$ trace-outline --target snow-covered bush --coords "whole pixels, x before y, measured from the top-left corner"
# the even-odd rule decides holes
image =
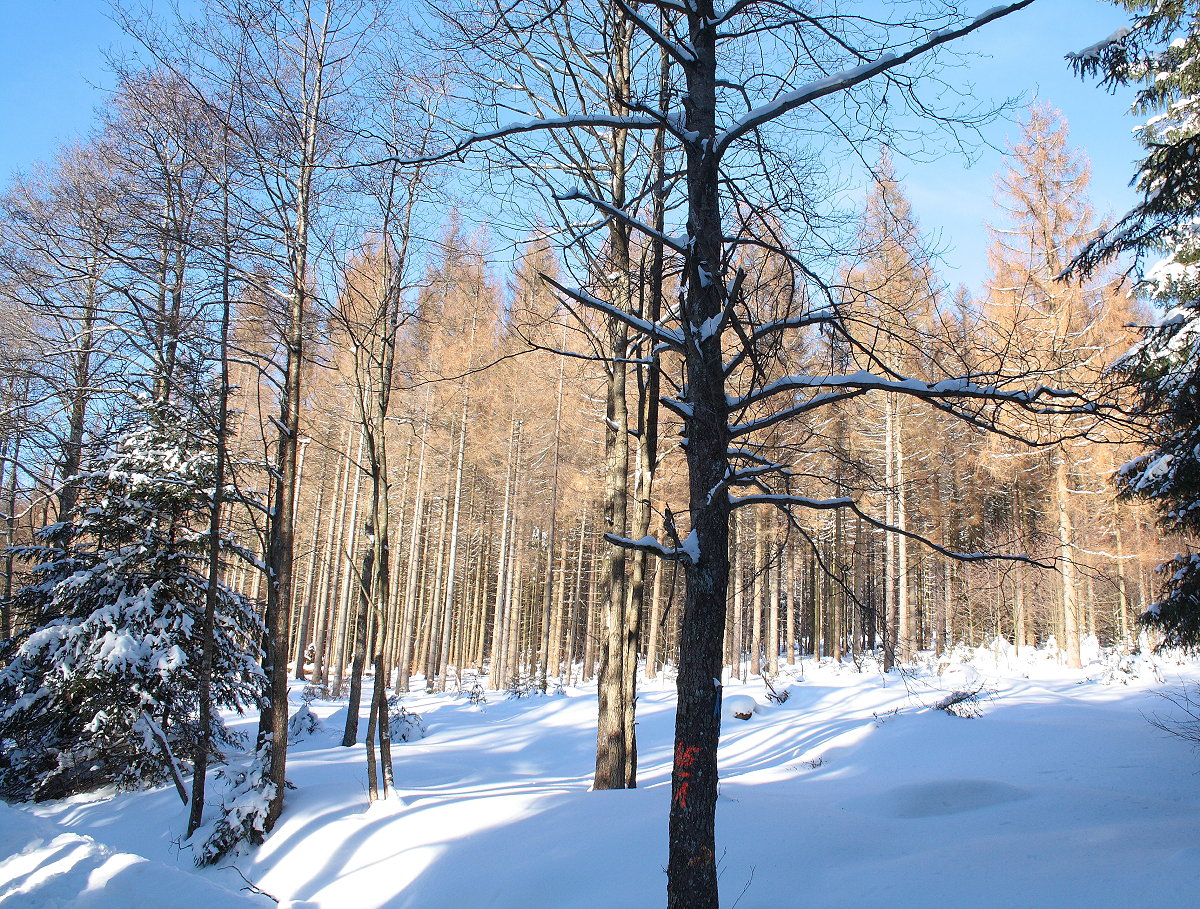
[[[200,830],[194,838],[199,843],[195,855],[195,863],[199,866],[212,865],[235,850],[244,842],[260,845],[265,834],[268,809],[276,787],[269,777],[268,770],[270,758],[268,745],[264,743],[255,754],[249,766],[243,770],[222,769],[217,771],[217,780],[222,789],[219,800],[220,808],[214,820]]]
[[[460,682],[455,697],[465,697],[470,705],[483,707],[487,702],[486,691],[478,675],[468,672]]]
[[[12,605],[28,624],[0,649],[0,733],[7,759],[0,768],[0,794],[11,799],[50,799],[110,783],[126,789],[162,780],[170,766],[169,751],[189,757],[198,738],[198,681],[206,590],[207,515],[215,465],[210,449],[186,437],[184,421],[164,408],[147,405],[135,414],[135,422],[109,453],[91,460],[76,478],[78,497],[74,512],[38,532],[36,544],[13,549],[16,556],[34,563],[32,583],[15,594]],[[212,697],[216,706],[239,709],[258,701],[261,675],[256,662],[261,627],[252,602],[222,585],[218,590],[214,633]],[[215,748],[232,740],[215,711],[209,732]],[[144,731],[151,726],[162,731],[163,743]]]
[[[311,710],[307,702],[290,717],[288,724],[288,742],[293,745],[313,735],[322,729],[322,725],[319,719]]]
[[[508,699],[519,699],[543,693],[542,689],[535,678],[526,673],[522,673],[511,682],[507,692]]]
[[[389,729],[390,738],[394,742],[412,742],[424,738],[426,734],[426,728],[420,715],[406,709],[400,702],[399,697],[393,696],[388,699]]]

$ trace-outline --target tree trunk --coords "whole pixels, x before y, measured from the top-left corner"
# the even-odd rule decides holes
[[[313,601],[317,594],[313,586],[313,582],[318,555],[318,530],[322,514],[325,488],[325,479],[324,474],[318,488],[317,499],[311,524],[312,532],[311,549],[308,569],[304,584],[304,600],[296,637],[294,679],[305,680],[307,676],[305,657],[312,631]]]
[[[362,683],[366,659],[369,613],[371,602],[371,595],[368,586],[374,573],[374,527],[369,527],[367,533],[367,546],[364,553],[361,572],[357,576],[357,596],[353,599],[357,603],[353,632],[353,647],[351,663],[350,689],[348,698],[346,719],[341,743],[343,747],[350,747],[356,744],[361,705]]]
[[[684,422],[691,529],[688,548],[696,555],[686,562],[686,592],[680,637],[668,863],[668,909],[716,909],[718,902],[715,843],[715,817],[717,786],[717,746],[720,728],[720,675],[729,570],[729,520],[731,505],[727,492],[729,428],[720,327],[727,294],[721,282],[723,249],[719,163],[712,148],[716,130],[716,13],[710,0],[699,0],[687,10],[692,59],[683,64],[688,88],[683,100],[687,129],[699,139],[686,145],[689,245],[684,274],[683,327],[685,338],[686,401],[689,406]],[[715,331],[701,331],[706,324],[718,326]]]
[[[1077,594],[1077,573],[1073,552],[1072,529],[1068,506],[1070,468],[1065,450],[1056,453],[1055,466],[1055,500],[1057,511],[1057,524],[1061,566],[1061,597],[1063,628],[1068,666],[1072,668],[1082,668]]]
[[[223,198],[223,250],[221,280],[221,314],[218,343],[220,359],[215,461],[207,546],[208,560],[204,610],[201,632],[201,655],[197,675],[198,735],[193,760],[193,774],[191,800],[186,838],[190,838],[203,823],[208,756],[211,749],[213,651],[217,611],[218,589],[222,565],[221,529],[227,455],[228,455],[230,378],[229,373],[230,286],[229,194],[227,185]]]

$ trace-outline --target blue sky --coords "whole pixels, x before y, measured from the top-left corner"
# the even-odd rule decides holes
[[[981,55],[949,74],[949,82],[974,85],[974,95],[984,101],[1034,94],[1063,111],[1071,126],[1072,143],[1085,149],[1093,164],[1092,202],[1100,215],[1122,213],[1134,199],[1128,184],[1139,149],[1130,132],[1136,122],[1127,115],[1129,93],[1115,97],[1074,77],[1063,58],[1066,53],[1088,46],[1125,23],[1125,13],[1113,4],[1096,0],[1038,0],[1030,8],[992,24],[960,45]],[[112,80],[106,69],[104,51],[129,46],[109,17],[104,0],[3,0],[5,28],[0,30],[0,184],[15,172],[52,157],[57,147],[87,132],[95,106],[102,104]],[[983,221],[992,216],[992,178],[1002,165],[1005,142],[1019,133],[1012,120],[998,120],[985,130],[986,139],[995,148],[978,147],[973,165],[952,154],[923,165],[903,160],[896,162],[923,230],[938,234],[947,250],[943,275],[951,284],[962,282],[977,291],[986,276],[987,233]],[[966,12],[980,13],[995,0],[963,3]]]

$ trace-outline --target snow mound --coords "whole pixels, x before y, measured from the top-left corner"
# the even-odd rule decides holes
[[[758,709],[757,703],[751,695],[726,695],[722,700],[721,707],[723,719],[727,720],[733,718],[744,720],[749,719]]]
[[[1026,790],[999,781],[970,779],[946,779],[901,786],[883,794],[880,801],[884,813],[896,818],[924,818],[964,813],[1029,798],[1031,794]]]
[[[977,668],[968,664],[959,664],[957,665],[950,665],[941,671],[932,683],[934,688],[949,693],[955,691],[963,691],[979,689],[983,684],[983,679]]]
[[[303,704],[299,710],[290,717],[288,724],[288,741],[289,745],[295,745],[321,731],[322,725],[319,719],[311,710],[308,704]]]
[[[132,854],[115,852],[87,836],[66,832],[52,823],[0,802],[0,903],[32,909],[56,909],[69,906],[75,909],[139,909],[152,905],[158,909],[252,909],[275,905],[266,899],[235,893],[195,875]]]

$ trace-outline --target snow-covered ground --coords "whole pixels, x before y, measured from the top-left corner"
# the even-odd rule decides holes
[[[941,667],[930,658],[903,675],[809,661],[791,668],[786,704],[770,704],[761,681],[727,684],[726,695],[751,695],[760,706],[748,722],[730,718],[722,737],[718,832],[723,906],[745,909],[805,906],[1124,907],[1193,905],[1200,888],[1200,758],[1189,743],[1153,727],[1147,718],[1179,715],[1156,691],[1200,682],[1200,663],[1140,658],[1123,672],[1100,660],[1075,673],[1044,653],[995,650]],[[655,907],[664,904],[667,817],[674,693],[669,679],[645,682],[639,696],[639,790],[589,792],[594,755],[595,687],[512,700],[493,692],[482,707],[448,695],[409,694],[403,703],[424,716],[427,738],[394,746],[398,798],[367,807],[363,746],[339,747],[343,703],[313,703],[325,727],[290,750],[286,813],[264,846],[237,859],[235,867],[195,871],[189,850],[177,844],[186,816],[173,788],[0,809],[0,903],[6,906],[163,907],[273,906],[271,899],[241,890],[245,879],[294,909],[545,907]],[[981,683],[987,692],[974,719],[931,708],[950,691]]]

